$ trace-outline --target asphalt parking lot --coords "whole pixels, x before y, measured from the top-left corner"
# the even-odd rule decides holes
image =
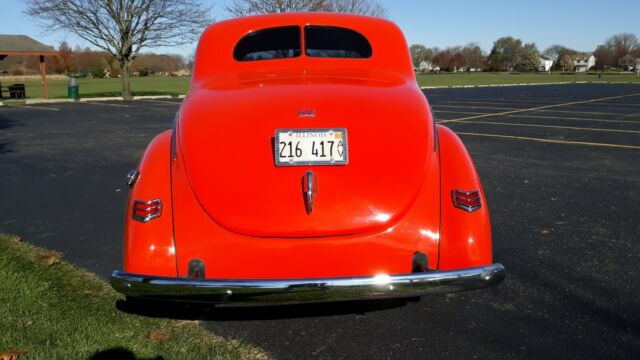
[[[423,298],[420,302],[392,302],[233,309],[209,309],[195,315],[217,334],[256,344],[280,359],[321,358],[449,358],[636,358],[640,352],[640,102],[640,85],[587,85],[542,86],[425,90],[439,122],[460,134],[475,161],[486,191],[491,211],[495,260],[504,264],[508,270],[506,282],[493,289]],[[0,107],[0,231],[19,235],[28,242],[64,252],[66,259],[105,278],[120,265],[122,224],[126,192],[123,175],[135,165],[146,145],[155,134],[170,127],[179,100],[145,100],[141,101]],[[189,318],[194,315],[177,312],[170,316]]]

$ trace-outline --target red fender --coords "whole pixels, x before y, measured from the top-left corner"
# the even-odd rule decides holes
[[[125,223],[124,246],[124,270],[131,273],[148,274],[163,276],[177,276],[175,248],[173,232],[171,185],[170,154],[172,131],[168,130],[155,137],[147,148],[139,164],[139,176],[129,193]],[[132,219],[133,205],[134,200],[148,201],[159,198],[162,202],[162,211],[160,216],[145,223],[140,222]]]
[[[468,151],[458,136],[451,129],[437,124],[437,134],[439,150],[441,171],[441,226],[439,260],[439,270],[447,270],[478,266],[488,265],[492,263],[492,244],[489,213],[484,191]],[[479,190],[481,197],[481,207],[473,212],[469,212],[455,207],[452,198],[452,190]]]

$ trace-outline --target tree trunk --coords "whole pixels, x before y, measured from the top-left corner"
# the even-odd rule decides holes
[[[130,68],[131,62],[127,61],[121,61],[120,64],[121,69],[122,89],[122,95],[123,99],[130,100],[132,99],[130,84]]]

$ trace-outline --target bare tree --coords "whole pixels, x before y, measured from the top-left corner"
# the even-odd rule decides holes
[[[549,60],[553,61],[553,64],[557,62],[560,55],[565,48],[563,45],[558,44],[554,44],[545,49],[542,53],[542,55],[546,57]]]
[[[384,18],[387,17],[388,13],[387,9],[376,1],[366,0],[329,0],[325,1],[328,11],[346,13],[366,15],[371,16]]]
[[[623,34],[618,34],[611,37],[605,42],[605,46],[612,52],[616,59],[618,67],[622,66],[623,62],[623,58],[633,51],[639,44],[638,38],[635,34],[627,33],[621,33]]]
[[[466,65],[469,70],[473,69],[477,70],[484,69],[485,65],[486,58],[486,54],[483,52],[478,43],[472,42],[467,45],[461,49],[461,54],[464,56]]]
[[[147,47],[175,46],[195,41],[204,28],[213,21],[209,16],[211,8],[201,4],[200,0],[24,0],[26,4],[26,14],[38,20],[50,30],[62,30],[71,32],[95,46],[110,53],[120,64],[122,83],[122,97],[131,99],[130,76],[130,67],[142,48]]]
[[[226,11],[233,17],[239,17],[251,15],[271,13],[300,12],[305,11],[322,11],[325,7],[325,0],[240,0],[234,0],[231,4],[225,5]]]
[[[573,62],[570,55],[565,54],[564,56],[563,54],[559,61],[559,66],[562,70],[563,72],[571,70],[573,67]]]
[[[225,5],[226,11],[233,17],[237,17],[260,14],[273,13],[316,11],[341,12],[366,15],[380,17],[385,17],[387,13],[386,9],[376,1],[372,0],[234,0],[231,4]]]
[[[596,66],[602,69],[606,67],[622,67],[634,62],[630,58],[636,58],[640,56],[640,42],[637,36],[631,33],[623,33],[621,34],[614,35],[607,39],[603,45],[599,45],[594,52],[597,61]]]
[[[423,61],[430,61],[433,56],[433,52],[425,46],[421,44],[412,44],[409,49],[414,69],[418,69]]]

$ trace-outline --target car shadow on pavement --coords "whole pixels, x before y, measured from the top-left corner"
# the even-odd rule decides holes
[[[0,116],[0,130],[6,129],[19,125],[21,125],[19,121],[12,119],[7,118],[1,115]]]
[[[115,305],[120,311],[149,317],[188,320],[219,321],[236,321],[285,319],[356,314],[362,314],[402,307],[411,302],[417,302],[420,298],[408,298],[406,299],[386,299],[300,304],[252,306],[240,306],[220,305],[201,303],[189,303],[149,301],[134,299],[118,300]]]
[[[92,360],[110,360],[114,359],[125,360],[143,360],[147,359],[152,360],[163,360],[164,358],[160,356],[153,358],[140,358],[136,357],[134,353],[127,349],[121,347],[117,347],[106,350],[98,351],[89,359]]]
[[[0,115],[0,130],[4,130],[19,125],[21,125],[20,122],[15,120],[6,118]],[[8,139],[0,139],[0,154],[3,154],[13,152],[13,141],[5,141]]]
[[[12,148],[11,147],[11,143],[4,142],[0,142],[0,154],[8,153],[13,152]]]

